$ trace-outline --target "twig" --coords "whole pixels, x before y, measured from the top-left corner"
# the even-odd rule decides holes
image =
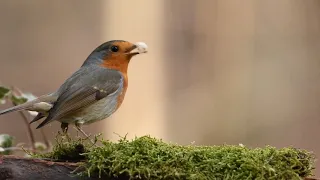
[[[25,114],[24,113],[20,111],[21,112],[19,112],[23,119],[24,119],[25,125],[26,125],[29,138],[29,139],[31,143],[32,150],[35,150],[35,141],[33,132],[30,126],[29,121]]]
[[[34,151],[32,149],[19,147],[10,147],[6,148],[3,148],[3,151],[26,151],[24,150]]]
[[[45,134],[43,129],[40,129],[41,134],[43,138],[44,142],[48,149],[50,149],[51,145],[50,147],[50,143],[46,135]],[[13,90],[17,92],[21,95],[23,94],[21,90],[15,87],[12,87]],[[30,128],[30,127],[29,120],[28,123],[28,127]],[[33,132],[32,132],[31,128],[30,130],[31,130],[31,134],[32,134],[31,136],[33,136]]]
[[[21,111],[19,111],[19,113],[23,119],[27,128],[27,132],[29,139],[31,143],[32,150],[35,150],[35,141],[33,132],[30,126],[29,121],[26,115]],[[12,87],[12,93],[16,94],[17,91],[20,95],[22,95],[21,91],[17,88],[16,87]],[[15,107],[17,104],[12,101],[12,103]]]
[[[44,142],[47,147],[48,151],[51,147],[50,144],[43,130],[43,128],[41,128],[40,131],[43,137]]]

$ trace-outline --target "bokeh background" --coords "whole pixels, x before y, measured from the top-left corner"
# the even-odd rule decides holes
[[[85,131],[93,134],[102,132],[104,137],[113,140],[120,138],[115,133],[131,138],[148,134],[169,141],[182,144],[189,144],[194,141],[198,145],[229,144],[241,143],[251,147],[261,147],[267,145],[279,147],[292,146],[306,149],[320,155],[319,133],[320,119],[320,1],[316,0],[247,0],[243,1],[221,0],[131,0],[87,1],[83,0],[55,1],[31,0],[27,1],[17,0],[3,1],[0,4],[0,80],[3,84],[16,86],[25,91],[31,92],[38,96],[55,90],[79,67],[94,48],[107,40],[122,39],[133,42],[142,41],[149,45],[149,53],[133,58],[129,68],[129,86],[125,100],[120,109],[109,119],[84,127]],[[28,142],[25,125],[17,112],[0,116],[0,132],[14,135],[18,142]],[[43,128],[51,141],[61,126],[56,122]],[[36,125],[32,125],[37,139],[42,140],[39,130],[35,130]],[[11,105],[1,105],[1,110]],[[320,170],[315,174],[320,175]]]

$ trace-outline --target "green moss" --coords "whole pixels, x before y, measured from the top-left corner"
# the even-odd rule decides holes
[[[262,148],[257,148],[253,149],[241,146],[224,145],[220,146],[182,146],[173,144],[169,144],[157,139],[152,138],[148,136],[144,136],[130,141],[122,138],[116,143],[102,140],[102,145],[93,148],[88,147],[82,155],[86,158],[86,162],[83,166],[87,169],[79,175],[86,176],[90,176],[94,174],[102,175],[105,177],[112,177],[120,179],[204,179],[267,179],[299,179],[302,177],[310,176],[313,169],[314,159],[313,155],[306,151],[293,148],[288,148],[278,149],[269,146]],[[72,150],[76,149],[77,142],[70,142],[65,146],[60,143],[48,157],[57,158],[62,158],[66,154],[75,154]]]
[[[79,138],[74,140],[67,136],[63,136],[60,134],[58,134],[55,140],[55,145],[53,148],[52,152],[47,153],[43,154],[30,154],[34,157],[39,158],[44,158],[51,159],[55,161],[67,161],[71,162],[73,161],[77,162],[83,160],[85,160],[85,156],[82,154],[88,152],[92,145],[89,145],[86,139]]]

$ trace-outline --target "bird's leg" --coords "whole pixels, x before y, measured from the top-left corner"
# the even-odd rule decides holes
[[[82,134],[88,138],[89,138],[89,135],[88,135],[83,131],[79,125],[76,125],[77,130],[82,133]]]
[[[69,142],[71,140],[68,135],[67,133],[68,131],[68,125],[70,124],[67,123],[62,123],[64,122],[61,123],[62,135],[66,137]]]
[[[80,124],[79,123],[75,123],[75,125],[76,129],[89,139],[90,139],[90,140],[94,146],[95,142],[91,139],[89,137],[82,129]]]
[[[62,121],[61,126],[62,132],[65,134],[67,134],[68,128],[68,123],[63,123]]]

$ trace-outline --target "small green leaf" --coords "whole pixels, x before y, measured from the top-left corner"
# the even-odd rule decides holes
[[[13,137],[7,134],[0,134],[0,147],[3,149],[7,148],[12,147],[13,141]],[[7,150],[5,150],[1,152],[0,153],[1,154],[7,155],[11,153],[11,151]]]
[[[3,105],[5,103],[5,99],[4,98],[10,93],[10,89],[6,87],[2,86],[0,86],[0,100]]]
[[[22,104],[28,101],[27,97],[26,99],[25,97],[12,95],[11,97],[11,101],[16,105]]]

